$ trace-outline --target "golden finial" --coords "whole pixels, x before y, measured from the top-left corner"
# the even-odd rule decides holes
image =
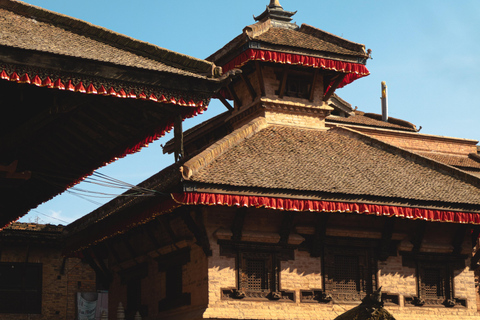
[[[282,8],[282,7],[279,2],[279,0],[271,0],[269,6],[269,8]]]

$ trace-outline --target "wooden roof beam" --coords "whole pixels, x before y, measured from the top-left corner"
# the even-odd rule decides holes
[[[181,160],[184,156],[184,144],[183,127],[182,123],[183,123],[181,114],[177,114],[175,117],[174,122],[174,152],[175,162],[177,162]]]
[[[286,211],[288,212],[284,212],[284,217],[283,217],[280,229],[280,239],[279,243],[282,244],[287,244],[288,242],[289,236],[292,230],[293,226],[293,222],[295,217],[295,213],[291,211]]]
[[[288,76],[289,72],[289,66],[287,65],[285,65],[283,70],[282,79],[279,89],[279,98],[281,99],[284,97],[286,86]]]
[[[231,96],[232,97],[233,97],[235,104],[238,106],[239,110],[242,106],[242,103],[235,91],[231,83],[227,86],[227,90]]]
[[[234,109],[228,101],[220,94],[218,94],[217,97],[222,103],[229,111],[233,111]]]
[[[249,92],[252,99],[253,102],[257,96],[257,94],[248,77],[242,73],[240,75],[243,81],[247,87]]]
[[[232,240],[235,241],[241,241],[242,236],[242,232],[244,224],[244,222],[247,212],[247,208],[243,207],[236,210],[234,220],[231,228],[232,234]]]
[[[391,244],[392,243],[392,239],[393,231],[395,226],[395,222],[396,222],[395,218],[389,218],[386,218],[383,228],[382,232],[382,236],[380,244],[380,261],[384,261],[388,258]]]
[[[334,82],[330,87],[330,89],[326,92],[325,93],[323,100],[323,101],[327,102],[334,93],[335,91],[343,80],[345,77],[347,75],[342,73],[337,76]]]
[[[324,243],[326,235],[327,226],[330,215],[326,213],[319,213],[317,216],[315,226],[315,231],[312,244],[311,255],[313,257],[321,257],[323,254]]]
[[[195,216],[197,221],[192,218],[191,214],[188,210],[188,207],[184,206],[179,209],[180,215],[190,232],[194,235],[196,240],[198,244],[203,250],[206,256],[211,256],[212,252],[207,233],[205,227],[203,223],[203,215],[200,210],[200,207],[194,207]]]
[[[266,94],[264,78],[263,73],[263,68],[259,61],[257,59],[255,62],[255,66],[256,72],[260,86],[261,94],[263,98]]]
[[[412,253],[416,254],[420,252],[421,245],[425,235],[427,225],[427,221],[417,221],[417,226],[415,229],[415,233],[413,238],[411,241],[413,245]]]
[[[456,228],[456,230],[452,241],[453,249],[452,253],[457,255],[461,253],[462,247],[468,227],[468,225],[464,224],[459,224]]]
[[[314,100],[315,92],[317,87],[316,84],[318,80],[319,76],[319,69],[315,69],[311,86],[309,100],[311,102],[315,101]]]

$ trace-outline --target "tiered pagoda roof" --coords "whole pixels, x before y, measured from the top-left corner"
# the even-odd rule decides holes
[[[215,67],[213,63],[184,55],[143,42],[88,23],[14,0],[0,0],[0,93],[2,97],[2,116],[0,122],[0,186],[2,193],[0,208],[0,228],[73,185],[99,167],[138,150],[162,136],[173,127],[174,122],[201,113],[206,109],[211,97],[223,84],[214,75]]]

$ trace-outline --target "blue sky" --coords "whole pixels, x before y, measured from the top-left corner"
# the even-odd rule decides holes
[[[480,62],[480,4],[479,0],[445,1],[424,0],[420,1],[338,0],[334,1],[310,0],[279,0],[285,10],[298,11],[294,18],[298,25],[305,23],[353,41],[362,43],[372,50],[373,59],[368,61],[367,66],[372,75],[356,81],[344,88],[337,90],[337,94],[362,111],[380,113],[380,81],[387,81],[389,96],[389,116],[404,119],[422,127],[423,133],[480,140]],[[174,1],[156,0],[118,1],[92,0],[75,1],[55,0],[29,0],[25,2],[89,22],[155,45],[199,58],[206,58],[240,33],[245,26],[254,23],[253,16],[262,13],[270,0],[244,0]],[[173,162],[173,155],[163,155],[160,145],[166,143],[172,136],[166,136],[136,154],[129,156],[103,168],[100,172],[132,184],[137,184]],[[38,221],[42,223],[66,224],[90,212],[111,198],[89,198],[84,200],[67,192],[33,210],[19,221]],[[183,127],[188,128],[226,109],[214,99],[205,115],[186,121]],[[94,190],[92,185],[78,185],[82,188]]]

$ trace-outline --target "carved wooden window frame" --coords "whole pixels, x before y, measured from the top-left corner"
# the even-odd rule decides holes
[[[465,262],[466,256],[461,255],[437,254],[419,253],[415,254],[407,252],[403,252],[403,265],[408,267],[415,268],[416,272],[417,292],[417,296],[409,297],[405,297],[405,306],[430,307],[467,307],[467,299],[463,297],[456,297],[454,286],[454,270],[460,270],[465,268]],[[438,270],[438,275],[437,279],[432,279],[428,280],[434,270]],[[440,282],[440,287],[430,288],[428,282],[432,283],[436,281],[438,285]],[[429,292],[429,290],[436,290],[437,294],[435,295]]]
[[[280,260],[293,260],[293,248],[283,246],[241,242],[219,241],[221,255],[235,258],[236,264],[236,282],[237,284],[235,288],[222,288],[222,299],[262,300],[271,301],[287,301],[291,302],[295,301],[295,295],[294,291],[281,290],[280,279]],[[264,274],[256,277],[261,283],[260,287],[257,285],[249,285],[249,278],[248,274],[252,271],[251,268],[250,261],[259,265],[263,264]]]
[[[348,246],[336,245],[326,245],[324,249],[322,261],[322,268],[324,288],[323,300],[346,303],[355,303],[359,302],[368,294],[373,293],[377,286],[377,259],[375,253],[375,246],[366,244],[359,243],[355,246],[353,244]],[[349,267],[348,262],[357,264]],[[350,276],[348,283],[344,280]],[[342,269],[338,266],[343,263]],[[356,288],[351,288],[353,284]]]
[[[238,272],[237,279],[237,286],[240,292],[244,292],[247,296],[255,298],[265,297],[272,292],[276,292],[279,286],[279,273],[278,275],[279,266],[274,253],[270,252],[240,251],[239,250],[237,260],[237,268]]]

